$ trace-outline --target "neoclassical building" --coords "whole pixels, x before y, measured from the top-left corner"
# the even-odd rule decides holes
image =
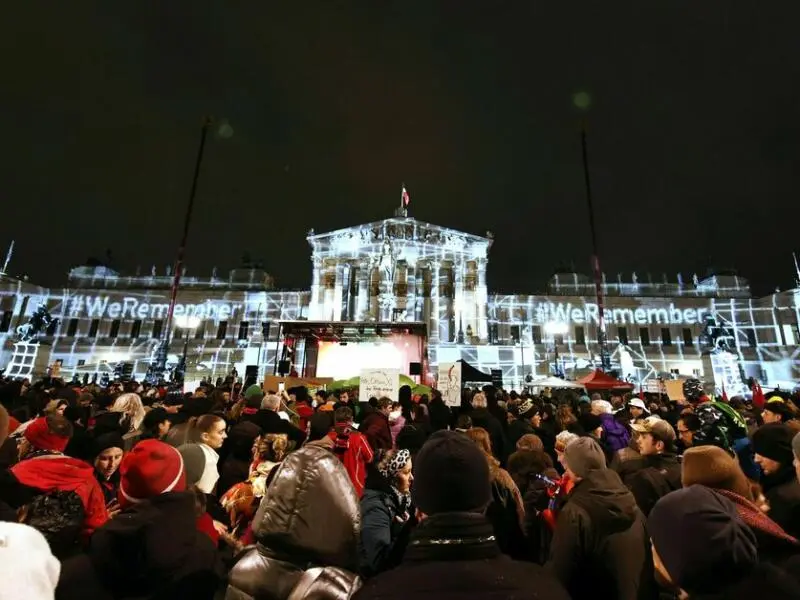
[[[394,329],[425,332],[424,362],[428,373],[435,373],[437,363],[463,359],[486,374],[492,372],[506,387],[519,388],[532,379],[557,372],[574,377],[599,364],[598,311],[592,279],[577,273],[554,274],[542,293],[503,293],[486,289],[493,234],[472,235],[400,215],[380,221],[325,233],[308,232],[311,253],[310,290],[276,291],[271,277],[262,269],[244,268],[203,277],[187,273],[179,290],[169,356],[172,363],[186,350],[189,380],[226,375],[234,366],[240,374],[249,369],[261,376],[275,371],[287,355],[300,372],[313,364],[311,336],[348,342],[377,341]],[[641,382],[672,376],[698,376],[726,384],[727,393],[735,393],[743,378],[754,376],[766,384],[792,386],[800,377],[800,288],[754,298],[747,281],[729,272],[704,276],[653,277],[639,274],[603,276],[606,330],[613,368],[622,376]],[[173,275],[168,269],[122,274],[102,265],[75,267],[63,288],[48,288],[0,274],[0,366],[14,373],[21,361],[15,333],[43,304],[54,318],[39,340],[49,362],[60,360],[64,375],[111,372],[123,362],[138,377],[145,373],[162,338]],[[300,332],[309,339],[293,345],[289,332]],[[724,349],[726,360],[709,360],[714,349]]]

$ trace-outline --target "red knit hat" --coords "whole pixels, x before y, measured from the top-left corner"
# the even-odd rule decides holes
[[[37,449],[58,452],[63,452],[68,444],[70,437],[59,435],[51,431],[48,425],[46,417],[39,417],[29,424],[26,428],[23,435],[28,442]]]
[[[137,443],[130,452],[126,454],[119,467],[120,475],[119,500],[121,505],[138,503],[163,493],[183,491],[186,489],[186,479],[182,457],[176,448],[158,440],[148,439]]]

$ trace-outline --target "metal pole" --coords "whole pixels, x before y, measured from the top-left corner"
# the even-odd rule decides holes
[[[166,363],[168,351],[172,335],[172,321],[182,274],[184,256],[186,248],[197,188],[198,181],[208,132],[212,121],[211,117],[206,117],[203,122],[201,129],[201,135],[197,153],[189,199],[185,215],[182,235],[175,262],[173,283],[169,305],[166,318],[166,326],[162,334],[162,341],[157,358],[154,376],[160,378],[166,370]]]
[[[598,245],[591,188],[588,160],[586,123],[584,118],[582,122],[581,135],[582,157],[591,238],[592,248],[592,255],[591,259],[593,272],[598,310],[598,342],[600,349],[601,366],[604,371],[610,370],[610,363],[607,345],[602,284],[602,273],[600,265]]]

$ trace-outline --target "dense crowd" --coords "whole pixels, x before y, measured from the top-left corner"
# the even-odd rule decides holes
[[[132,381],[83,386],[49,378],[37,382],[0,380],[0,599],[207,599],[536,598],[547,599],[800,598],[800,444],[797,394],[710,399],[696,380],[684,385],[685,401],[656,395],[577,394],[556,390],[519,394],[498,389],[465,390],[460,407],[447,407],[438,392],[418,398],[404,385],[397,402],[385,397],[358,403],[358,390],[267,390],[228,378],[184,394]]]

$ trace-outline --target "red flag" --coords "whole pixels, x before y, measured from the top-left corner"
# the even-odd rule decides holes
[[[645,395],[643,389],[642,382],[640,382],[640,386],[639,397],[642,401],[645,401]]]
[[[406,189],[404,184],[402,185],[401,200],[401,206],[406,207],[408,206],[410,201],[410,197]]]
[[[724,403],[728,403],[729,402],[727,394],[725,388],[724,381],[722,384],[722,396],[721,398]]]
[[[764,407],[765,403],[765,398],[761,387],[759,383],[755,382],[753,389],[753,405],[760,409]]]

